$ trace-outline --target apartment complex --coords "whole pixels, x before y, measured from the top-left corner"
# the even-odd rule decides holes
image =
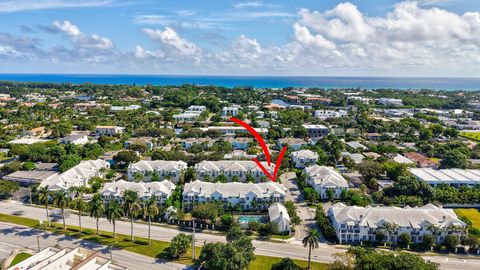
[[[304,168],[304,172],[307,177],[307,183],[315,189],[320,196],[321,199],[327,199],[329,191],[330,189],[333,193],[333,198],[339,199],[343,190],[347,190],[349,186],[347,182],[340,173],[335,170],[334,168],[330,167],[315,165]]]
[[[168,199],[175,189],[175,185],[170,181],[166,180],[159,182],[130,182],[122,180],[105,184],[101,192],[101,194],[105,202],[113,200],[122,203],[123,194],[128,190],[131,190],[136,192],[141,200],[144,201],[148,200],[153,197],[159,205],[164,203]]]
[[[178,182],[183,171],[187,169],[187,163],[182,161],[174,161],[156,160],[150,161],[146,160],[142,160],[135,163],[129,165],[127,174],[130,181],[134,180],[139,175],[141,176],[141,180],[146,181],[151,181],[153,177],[157,181],[166,179],[170,180],[174,182]]]
[[[371,207],[347,206],[342,203],[337,203],[329,208],[327,214],[330,219],[335,230],[338,239],[340,243],[356,243],[362,241],[377,241],[377,233],[383,233],[386,242],[394,243],[398,241],[398,237],[404,232],[412,236],[412,242],[417,243],[422,243],[424,234],[434,235],[437,243],[442,243],[446,236],[452,234],[460,235],[462,231],[458,228],[465,228],[466,224],[460,220],[452,209],[443,209],[431,204],[420,207],[413,208],[408,206],[403,208],[388,206],[390,207]],[[392,233],[387,232],[393,229]],[[433,228],[437,228],[432,232]]]
[[[230,183],[218,183],[204,182],[198,180],[185,184],[183,192],[183,203],[185,208],[191,209],[195,203],[212,202],[216,201],[223,203],[223,207],[226,209],[229,207],[239,207],[243,210],[266,210],[268,206],[275,202],[279,202],[283,203],[285,201],[286,189],[283,185],[271,181],[260,183],[240,183],[236,182]]]
[[[414,176],[419,180],[424,181],[434,187],[439,185],[444,184],[458,188],[463,186],[472,187],[480,184],[480,170],[468,169],[442,169],[438,170],[430,168],[409,168],[410,173]]]
[[[260,169],[254,161],[248,160],[221,160],[219,161],[203,161],[195,165],[196,175],[198,179],[203,180],[209,179],[212,181],[217,177],[221,175],[225,175],[230,182],[236,179],[240,182],[246,182],[248,174],[258,182],[267,175]],[[267,162],[260,162],[272,175],[273,171],[274,165],[268,166]]]

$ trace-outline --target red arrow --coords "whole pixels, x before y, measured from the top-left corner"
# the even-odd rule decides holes
[[[264,153],[267,160],[268,166],[270,166],[271,165],[269,149],[263,139],[255,129],[246,123],[239,119],[233,117],[229,119],[242,126],[250,132],[256,139],[262,148]],[[263,172],[271,181],[275,182],[282,160],[287,149],[287,148],[288,147],[284,146],[277,159],[274,170],[273,175],[255,158],[252,159]]]

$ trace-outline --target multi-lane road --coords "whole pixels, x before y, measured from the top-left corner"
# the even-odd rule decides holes
[[[266,241],[260,241],[254,240],[255,254],[279,257],[288,257],[296,259],[307,260],[307,249],[302,246],[299,240],[290,241],[285,243]],[[441,269],[464,269],[469,270],[480,269],[480,258],[473,256],[424,256],[424,258],[441,264]],[[21,216],[41,220],[45,220],[45,210],[41,208],[24,205],[16,201],[2,201],[0,204],[0,213]],[[335,254],[345,252],[346,248],[333,245],[321,244],[320,247],[312,252],[312,260],[320,262],[331,263],[335,260]],[[152,226],[152,238],[164,241],[169,241],[181,231],[177,229],[157,226]],[[152,258],[145,257],[131,253],[118,250],[114,255],[118,252],[127,253],[131,256],[136,256],[136,258],[131,258],[130,263],[134,263],[133,269],[156,269],[149,265],[154,263]],[[31,236],[34,240],[33,244],[25,242],[19,241],[15,237],[16,232],[7,230],[2,232],[0,242],[5,242],[9,244],[26,246],[31,247],[36,245],[36,236]],[[224,236],[207,233],[196,232],[196,244],[200,246],[207,242],[225,242]],[[116,229],[118,233],[130,235],[130,222],[118,221],[116,225]],[[136,223],[134,227],[135,235],[146,238],[148,229],[147,225],[140,223]],[[85,216],[82,219],[82,227],[95,229],[95,219]],[[112,226],[106,219],[102,218],[99,225],[100,230],[111,231]],[[66,223],[70,225],[78,225],[78,218],[73,213],[66,218]],[[52,241],[41,245],[54,245],[57,243],[63,244],[65,237],[54,239]],[[171,266],[172,268],[162,265],[164,269],[181,269],[179,265]],[[79,244],[84,241],[69,239],[74,243]],[[144,266],[136,262],[144,261],[148,264]],[[114,257],[124,257],[123,253],[122,255]],[[3,226],[13,226],[7,225],[3,224]],[[89,241],[87,244],[92,245]]]

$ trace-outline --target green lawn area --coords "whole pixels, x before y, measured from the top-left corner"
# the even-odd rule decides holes
[[[167,242],[155,240],[152,240],[150,245],[147,244],[147,239],[139,237],[135,237],[135,242],[130,242],[130,235],[117,234],[114,239],[111,232],[101,231],[99,235],[95,235],[95,230],[89,229],[85,229],[80,233],[78,226],[67,226],[67,230],[63,230],[62,224],[56,223],[52,223],[51,227],[42,226],[42,230],[47,230],[55,233],[62,234],[105,245],[112,245],[115,247],[146,256],[160,258],[168,259],[163,251],[171,244]],[[249,269],[253,270],[270,269],[273,264],[278,262],[283,258],[272,257],[259,255],[255,255],[255,260],[250,264]],[[7,222],[32,227],[39,227],[39,220],[22,217],[0,214],[0,222]],[[190,249],[185,256],[174,260],[175,262],[189,265],[193,264],[193,260],[191,258],[191,252]],[[328,264],[312,262],[312,270],[322,270],[328,268]],[[298,265],[306,267],[307,263],[306,261],[294,260]],[[201,247],[196,247],[196,257],[198,258],[201,252]],[[305,249],[306,255],[307,253],[307,249]]]
[[[472,208],[459,208],[461,209],[456,209],[454,210],[458,216],[460,216],[464,217],[468,219],[472,222],[473,227],[480,229],[480,211],[476,209]]]
[[[16,255],[9,267],[10,267],[19,263],[32,256],[32,254],[26,253],[20,253]]]
[[[460,136],[477,141],[480,141],[480,132],[460,132]]]

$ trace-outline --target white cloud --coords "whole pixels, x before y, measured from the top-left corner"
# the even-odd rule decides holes
[[[200,49],[194,44],[180,37],[176,31],[169,27],[165,27],[163,31],[159,29],[155,29],[145,28],[142,31],[147,34],[150,38],[158,43],[161,47],[170,52],[173,52],[182,55],[187,56],[191,56],[200,53]]]
[[[33,0],[7,0],[0,2],[0,12],[14,12],[32,10],[54,9],[65,8],[93,7],[106,6],[113,4],[113,0]]]
[[[104,50],[113,48],[114,46],[113,42],[109,39],[105,37],[100,36],[96,34],[93,34],[89,36],[81,32],[77,26],[68,21],[61,22],[57,20],[53,22],[53,27],[57,30],[64,33],[70,37],[74,45],[84,49],[100,49]]]
[[[242,2],[236,3],[232,5],[233,7],[238,9],[243,8],[256,8],[261,7],[272,6],[274,5],[264,3],[260,1],[245,1],[247,2]]]

